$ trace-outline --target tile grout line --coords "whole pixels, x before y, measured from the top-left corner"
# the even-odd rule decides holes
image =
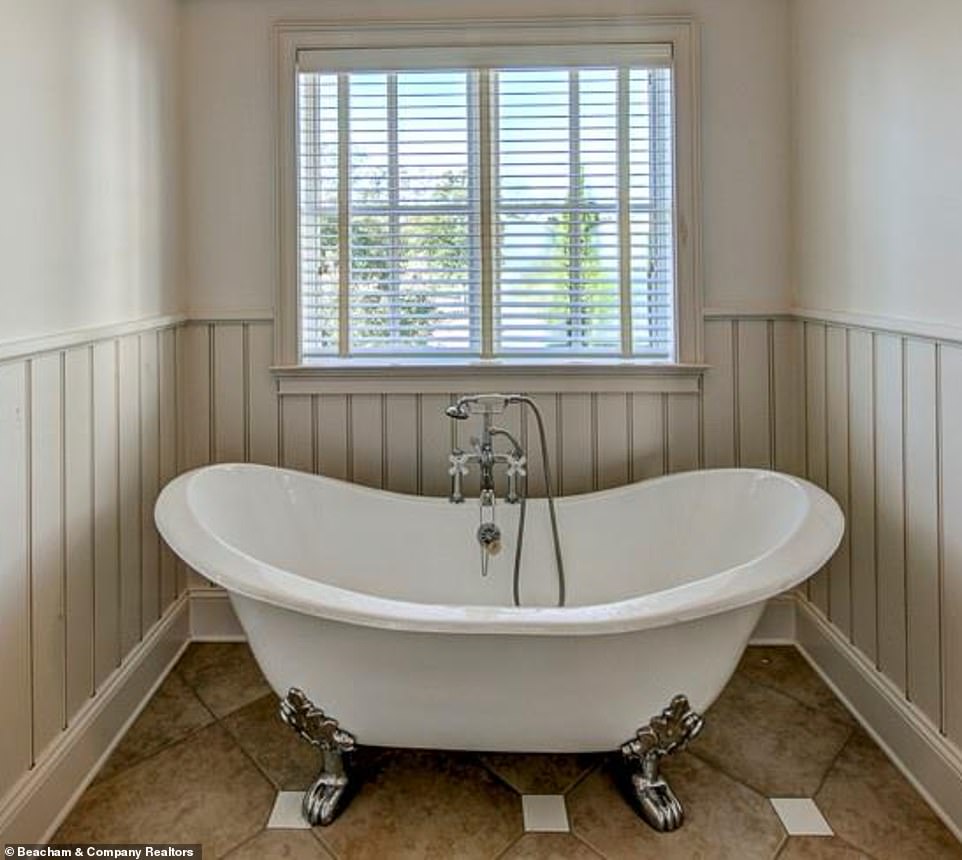
[[[310,831],[318,843],[334,860],[341,860],[341,855],[324,838],[321,831],[321,828],[315,827]]]
[[[230,855],[252,842],[262,834],[267,831],[266,824],[265,827],[250,836],[231,846],[225,851],[219,855],[219,858],[229,858]]]
[[[783,830],[786,830],[785,834],[776,849],[772,856],[772,860],[777,860],[784,853],[791,838],[791,834],[788,834],[787,830],[782,823]]]
[[[320,828],[312,827],[308,831],[324,853],[333,860],[340,860],[341,856],[323,839],[320,832]]]
[[[688,752],[697,758],[704,764],[718,771],[737,783],[749,789],[766,800],[770,800],[769,794],[728,770],[726,766],[715,761],[698,752],[697,745],[689,748]],[[821,788],[825,778],[832,768],[841,752],[848,744],[854,733],[855,729],[850,727],[844,741],[823,775],[818,786],[811,796],[812,800]],[[780,690],[776,690],[767,685],[762,684],[750,678],[743,678],[746,682],[757,686],[761,686],[770,691],[790,699],[803,707],[807,710],[814,713],[821,713],[820,710],[800,702],[792,696]]]
[[[791,699],[798,704],[810,711],[823,714],[829,719],[839,725],[847,728],[851,728],[850,724],[844,723],[835,716],[816,707],[792,693],[767,682],[751,678],[746,677],[745,680],[771,691]],[[854,717],[843,704],[842,706],[846,713],[858,724]],[[796,646],[786,646],[794,648]]]
[[[844,742],[839,749],[826,769],[812,797],[813,802],[824,786],[829,776],[836,766],[842,754],[854,738],[858,727],[849,728],[848,734]],[[824,813],[822,813],[824,817],[828,820]]]
[[[588,838],[579,832],[575,831],[573,828],[570,832],[572,836],[573,836],[586,845],[600,857],[604,860],[607,860],[608,856]]]
[[[822,709],[814,706],[790,692],[781,688],[775,686],[768,682],[745,676],[737,668],[735,674],[742,674],[743,679],[752,684],[759,686],[783,696],[791,699],[808,710],[817,713],[823,713]],[[801,657],[801,653],[795,644],[790,644],[783,646],[767,646],[770,647],[783,647],[790,648]],[[839,703],[847,713],[855,719],[844,705],[843,705],[832,692],[833,699]],[[825,716],[837,723],[843,725],[838,719],[826,713]],[[765,646],[755,646],[749,645],[748,648],[757,647],[767,647]]]
[[[567,799],[568,795],[574,791],[605,764],[605,759],[609,756],[604,754],[602,759],[586,769],[572,782],[568,786],[561,794]]]
[[[695,758],[703,765],[721,774],[725,777],[743,788],[747,789],[767,803],[770,799],[767,793],[754,785],[747,782],[741,777],[737,776],[722,765],[700,753],[696,747],[689,747],[686,751]]]
[[[589,849],[589,850],[598,855],[601,860],[607,860],[607,856],[589,842],[582,835],[577,833],[572,828],[568,834]]]
[[[492,860],[502,860],[525,836],[527,832],[524,830],[523,821],[522,823],[521,833],[517,836],[509,841],[507,845],[502,849],[496,852],[492,856]]]

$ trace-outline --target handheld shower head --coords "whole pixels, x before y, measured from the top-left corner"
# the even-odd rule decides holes
[[[444,410],[446,416],[455,420],[466,420],[473,414],[493,415],[502,413],[509,404],[526,400],[522,395],[490,393],[492,394],[476,394],[462,396],[453,404]]]
[[[467,420],[469,416],[466,403],[460,400],[455,404],[450,406],[445,409],[445,414],[446,416],[455,420]]]

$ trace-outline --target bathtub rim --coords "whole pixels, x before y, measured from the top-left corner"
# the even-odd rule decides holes
[[[201,525],[191,510],[188,497],[191,481],[209,470],[265,470],[292,474],[298,479],[343,485],[360,492],[447,505],[446,499],[394,493],[286,468],[240,463],[206,465],[179,475],[163,487],[153,511],[158,530],[176,555],[205,578],[231,592],[284,609],[329,620],[380,629],[424,633],[576,636],[621,634],[690,621],[756,604],[795,587],[819,570],[833,556],[844,534],[844,517],[838,504],[827,492],[804,479],[771,470],[740,468],[705,469],[656,477],[620,487],[565,498],[585,500],[625,492],[638,485],[690,479],[692,475],[735,473],[779,478],[797,486],[804,494],[806,508],[800,525],[779,543],[750,561],[677,586],[608,603],[568,607],[515,607],[511,606],[436,604],[400,600],[342,588],[292,573],[247,555]]]

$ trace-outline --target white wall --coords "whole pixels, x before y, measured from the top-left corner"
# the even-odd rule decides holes
[[[5,0],[0,6],[0,102],[4,106],[2,155],[0,159],[0,298],[0,342],[168,313],[179,309],[180,253],[178,56],[179,20],[176,0]]]
[[[184,622],[165,637],[181,585],[173,556],[162,549],[150,515],[159,486],[176,472],[176,328],[153,320],[122,334],[101,329],[178,312],[182,307],[181,125],[178,81],[180,13],[175,0],[0,0],[0,359],[0,768],[0,842],[38,842],[133,709],[187,634]],[[96,327],[99,334],[71,337],[69,349],[36,339]]]
[[[497,0],[444,3],[434,0],[408,0],[402,6],[383,0],[331,0],[322,4],[308,0],[188,0],[185,6],[185,73],[189,303],[192,314],[207,316],[268,310],[273,300],[274,269],[272,116],[270,75],[271,23],[279,19],[321,19],[396,18],[400,13],[411,19],[597,14],[692,13],[703,22],[703,136],[704,254],[707,306],[733,309],[782,308],[789,304],[789,163],[788,0],[602,0],[587,7],[581,0]]]
[[[960,273],[962,269],[962,115],[960,108],[962,5],[956,0],[927,0],[923,3],[900,0],[801,0],[792,4],[794,53],[797,229],[797,301],[802,307],[857,312],[961,325]]]
[[[962,514],[962,341],[956,333],[962,323],[962,116],[960,109],[962,6],[957,0],[792,0],[795,299],[800,308],[830,312],[831,325],[809,318],[804,324],[804,437],[808,477],[829,489],[846,511],[848,531],[842,546],[828,567],[809,581],[807,594],[812,604],[903,699],[909,722],[954,777],[941,781],[917,745],[901,744],[902,761],[958,825],[958,763],[962,754],[962,544],[958,537]],[[893,749],[899,749],[899,729],[891,720],[877,719],[873,727]]]

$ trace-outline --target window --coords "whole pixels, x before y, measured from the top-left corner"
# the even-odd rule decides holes
[[[509,44],[419,47],[414,33],[392,33],[389,45],[360,49],[295,43],[280,52],[293,61],[293,77],[280,93],[291,101],[289,196],[282,195],[282,242],[286,218],[294,247],[290,264],[282,268],[282,301],[292,279],[296,290],[296,363],[308,365],[334,358],[560,359],[583,358],[677,362],[696,359],[697,331],[685,331],[692,306],[693,265],[677,251],[689,237],[682,210],[692,186],[683,169],[691,161],[690,121],[678,121],[690,77],[678,64],[678,40],[598,43],[510,44],[510,33],[491,25]]]

